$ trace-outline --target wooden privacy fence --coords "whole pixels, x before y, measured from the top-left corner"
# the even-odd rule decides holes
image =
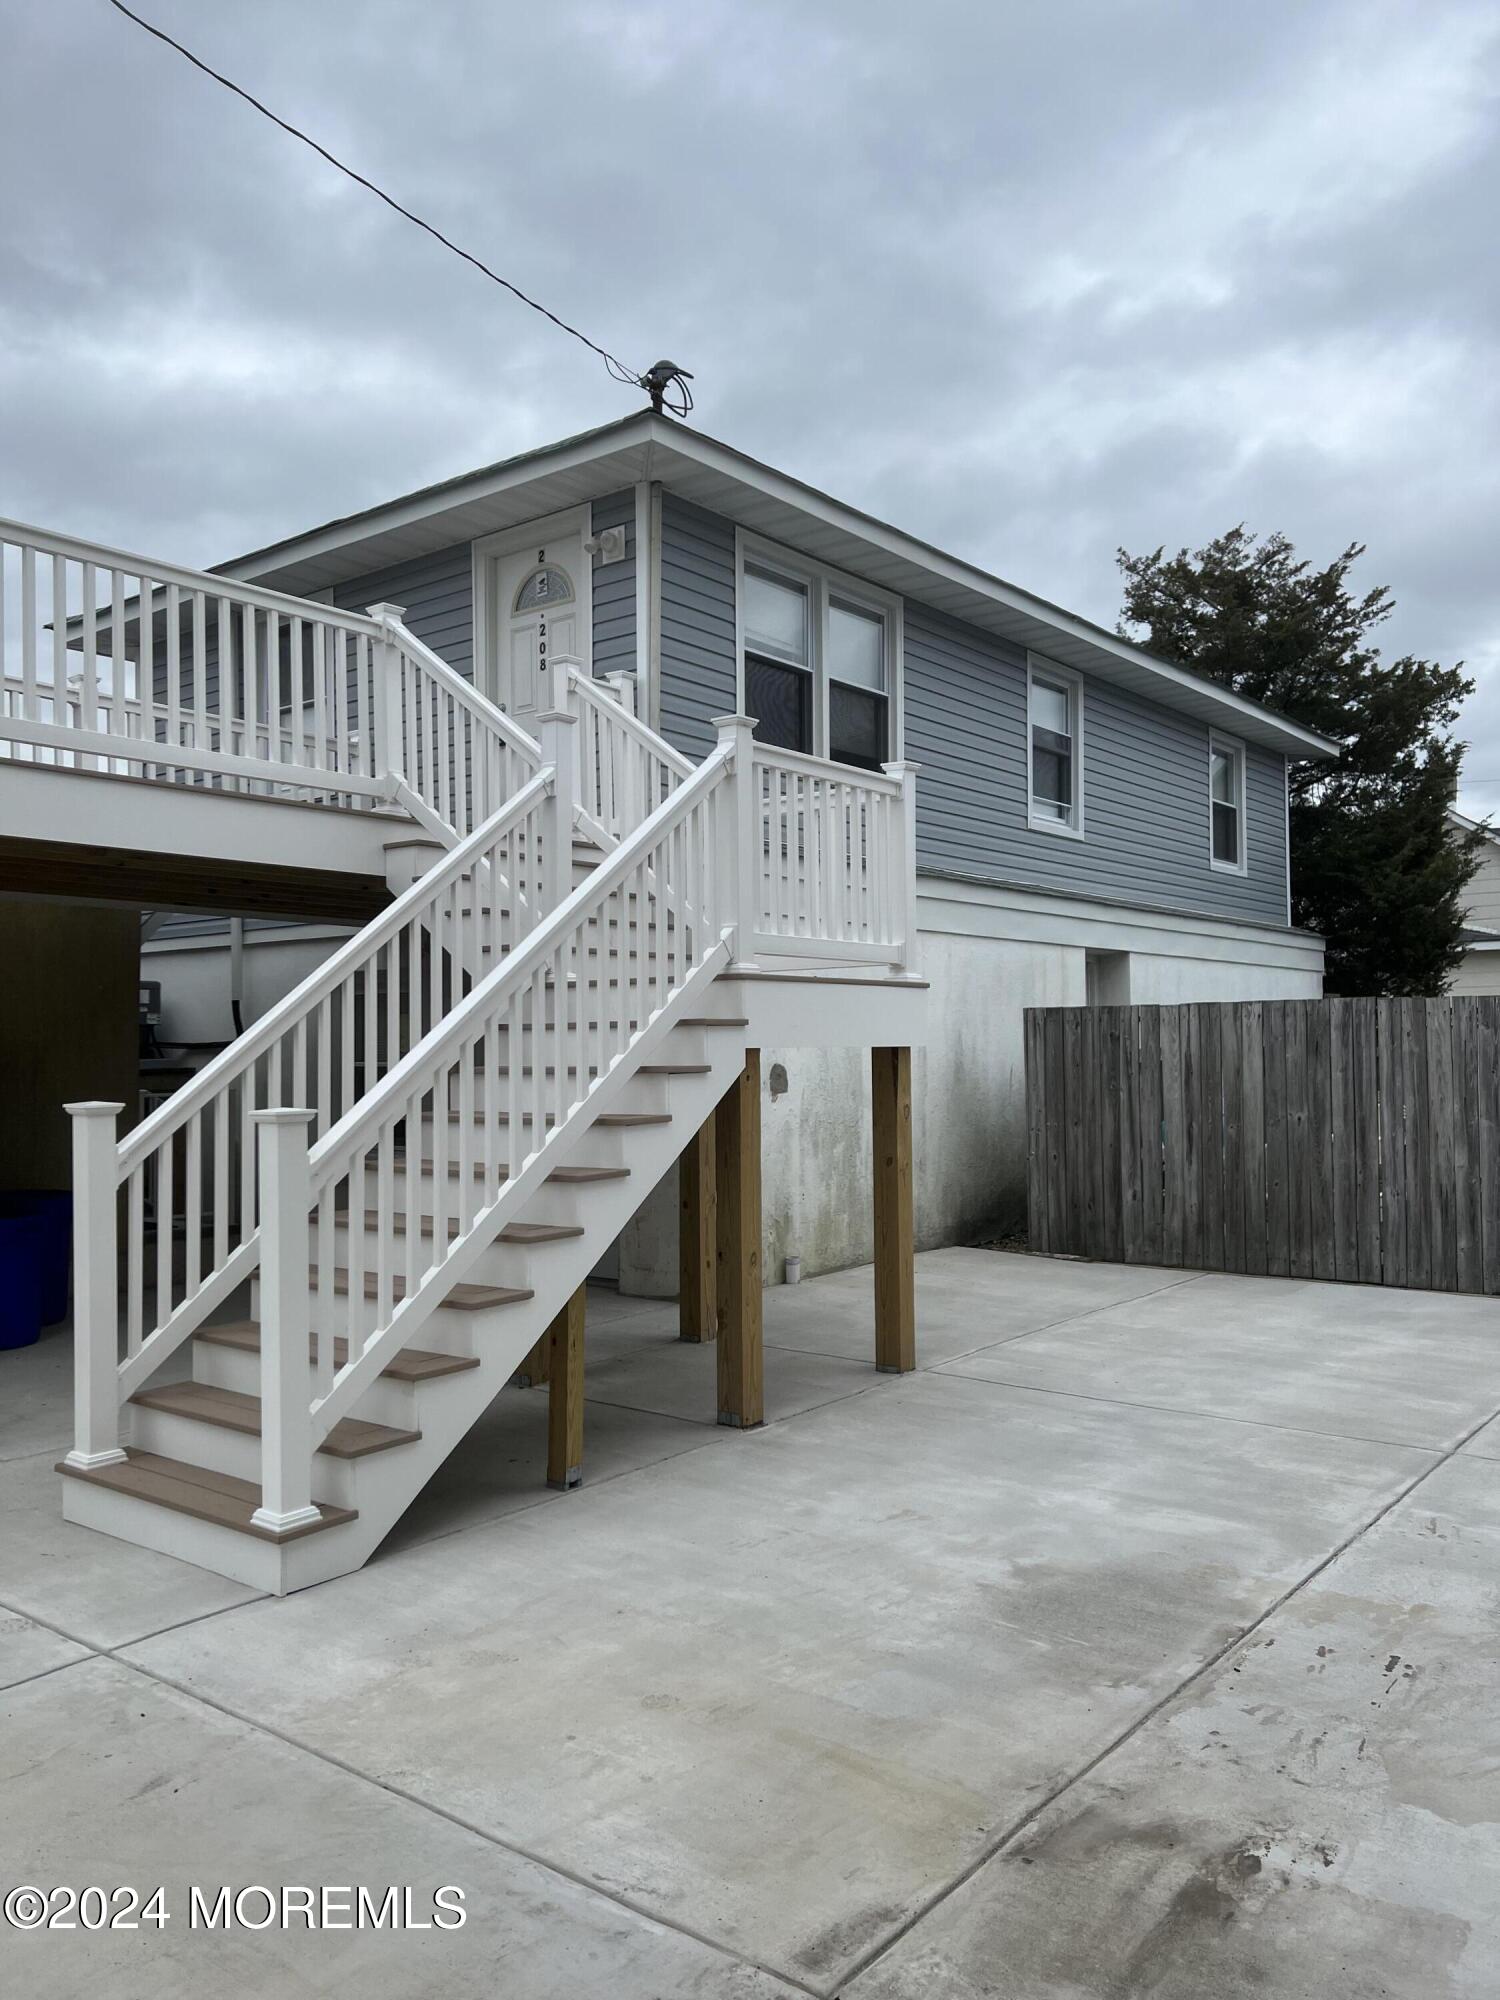
[[[1161,1265],[1500,1294],[1500,997],[1320,1000],[1026,1010],[1025,1025],[1030,1246],[1037,1251]]]

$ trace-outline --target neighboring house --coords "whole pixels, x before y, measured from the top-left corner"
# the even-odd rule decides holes
[[[915,1058],[918,1243],[939,1245],[1023,1212],[1025,1169],[1022,1013],[1025,1006],[1315,996],[1321,992],[1322,941],[1289,924],[1287,762],[1329,754],[1332,746],[1294,723],[677,423],[645,412],[297,535],[221,566],[223,575],[354,609],[394,600],[411,630],[533,733],[559,658],[574,655],[596,675],[631,675],[636,712],[695,763],[713,746],[715,716],[746,711],[765,742],[866,769],[904,760],[917,765],[916,852],[921,971],[933,984],[927,1043]],[[858,1050],[768,1050],[764,1151],[767,1278],[795,1251],[809,1274],[869,1258],[867,1088]],[[163,982],[164,1039],[204,1040],[229,1033],[228,940],[193,921],[191,937],[166,927],[148,946],[142,974]],[[667,1294],[677,1288],[675,1194],[665,1185],[624,1233],[617,1254],[622,1288]],[[334,934],[265,930],[246,939],[247,1019],[293,982]]]
[[[1453,994],[1500,995],[1500,834],[1487,825],[1476,871],[1465,890],[1464,958],[1452,976],[1447,990]],[[1465,833],[1471,833],[1482,824],[1453,809],[1449,814],[1451,824]]]

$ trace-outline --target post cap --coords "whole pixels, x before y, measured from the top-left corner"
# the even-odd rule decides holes
[[[711,717],[711,726],[720,731],[743,728],[752,730],[757,726],[758,718],[737,713]]]
[[[311,1108],[293,1107],[278,1107],[256,1110],[251,1113],[252,1121],[258,1124],[271,1125],[304,1125],[314,1117],[315,1113]]]
[[[63,1108],[68,1115],[77,1118],[93,1118],[116,1117],[125,1110],[124,1103],[99,1100],[85,1100],[66,1103]]]
[[[550,723],[575,724],[579,718],[573,713],[565,710],[551,709],[537,713],[535,719],[538,725]]]
[[[382,601],[366,607],[367,616],[378,619],[391,618],[399,621],[405,619],[407,607],[390,602]]]

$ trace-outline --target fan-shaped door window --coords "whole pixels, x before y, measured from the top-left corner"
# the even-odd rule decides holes
[[[513,603],[513,614],[547,610],[555,606],[571,604],[575,595],[571,581],[565,571],[556,566],[544,565],[533,570],[523,581],[516,592]]]

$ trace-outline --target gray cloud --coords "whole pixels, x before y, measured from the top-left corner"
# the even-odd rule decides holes
[[[543,9],[390,0],[209,9],[151,0],[161,23],[636,365],[668,352],[697,371],[703,428],[1106,623],[1119,605],[1114,548],[1196,543],[1238,520],[1286,530],[1315,559],[1357,537],[1368,542],[1367,577],[1397,591],[1391,648],[1467,659],[1481,683],[1466,715],[1474,809],[1500,811],[1500,632],[1496,212],[1500,10],[1488,0],[1267,0],[1252,10],[1176,0],[1060,0],[1046,7],[849,0],[556,5]],[[633,404],[594,361],[94,0],[10,10],[0,98],[0,512],[203,563],[622,412]]]

